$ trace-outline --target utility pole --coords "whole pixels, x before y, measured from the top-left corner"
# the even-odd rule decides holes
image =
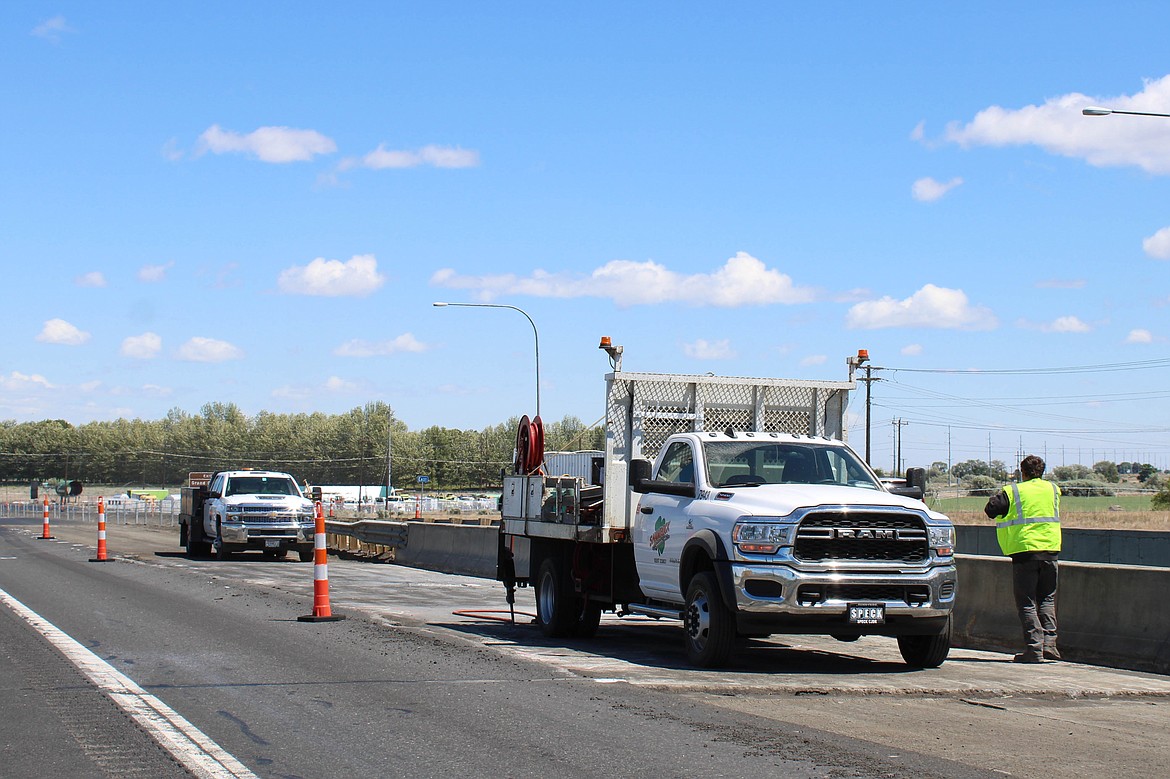
[[[865,463],[872,465],[871,456],[871,390],[872,382],[879,379],[873,379],[872,374],[873,367],[869,362],[869,355],[867,349],[859,349],[856,356],[847,358],[847,364],[849,368],[849,380],[853,382],[855,370],[863,366],[865,373],[865,378],[857,379],[864,382],[866,386],[865,415]]]
[[[902,460],[901,447],[902,439],[901,428],[910,423],[900,418],[891,421],[895,428],[895,451],[894,478],[900,477],[901,473],[901,464]]]

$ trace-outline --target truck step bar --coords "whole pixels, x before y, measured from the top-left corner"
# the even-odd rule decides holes
[[[628,612],[654,618],[662,618],[678,620],[682,620],[682,611],[676,608],[675,609],[645,604],[636,604],[632,603],[627,606]]]

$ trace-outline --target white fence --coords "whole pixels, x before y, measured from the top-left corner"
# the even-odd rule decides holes
[[[126,500],[105,504],[106,524],[125,525],[136,525],[156,527],[178,527],[179,505],[177,501],[148,501]],[[74,503],[63,505],[49,502],[49,520],[60,519],[67,521],[89,522],[96,525],[98,515],[96,503]],[[44,502],[29,500],[0,503],[0,518],[41,518],[44,514]]]

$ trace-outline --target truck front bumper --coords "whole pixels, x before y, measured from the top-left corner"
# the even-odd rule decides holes
[[[269,524],[257,525],[248,523],[222,522],[220,528],[221,537],[224,543],[236,546],[256,548],[289,548],[306,545],[312,545],[314,541],[315,525],[303,525],[295,523],[277,525]]]
[[[732,562],[730,567],[737,617],[742,627],[754,625],[775,632],[806,632],[798,628],[808,627],[810,632],[875,633],[902,634],[938,632],[935,628],[945,622],[953,607],[957,584],[957,570],[953,564],[937,565],[922,569],[891,572],[847,570],[804,571],[785,565],[753,565]],[[858,604],[879,604],[884,608],[885,623],[873,625],[859,625],[848,622],[849,606]]]

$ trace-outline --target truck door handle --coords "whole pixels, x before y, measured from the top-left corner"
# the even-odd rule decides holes
[[[650,514],[654,513],[653,507],[648,506],[640,507],[640,512],[646,514]]]

